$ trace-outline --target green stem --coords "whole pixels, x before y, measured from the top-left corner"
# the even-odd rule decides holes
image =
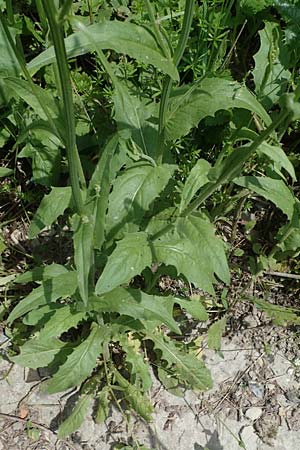
[[[154,30],[155,36],[166,58],[169,58],[169,54],[170,54],[168,46],[167,46],[160,30],[159,25],[155,18],[152,5],[150,1],[151,0],[145,0],[145,2],[149,17]]]
[[[166,121],[166,112],[167,114],[169,100],[172,87],[172,80],[170,76],[166,76],[164,82],[162,92],[160,105],[159,112],[159,136],[158,143],[157,160],[158,164],[162,164],[165,145],[164,132]],[[186,46],[190,31],[192,23],[194,7],[194,0],[186,0],[184,13],[183,24],[179,40],[176,48],[174,54],[173,58],[174,64],[178,67],[180,61],[183,55]]]
[[[76,143],[76,137],[75,120],[73,100],[72,88],[63,34],[62,26],[57,23],[57,11],[53,2],[46,0],[42,0],[45,12],[48,19],[55,51],[62,91],[63,98],[64,112],[66,123],[66,148],[73,196],[76,210],[78,214],[83,214],[83,202],[79,179],[82,169]]]
[[[8,41],[14,53],[22,71],[25,77],[31,88],[33,94],[37,99],[47,118],[47,120],[51,127],[55,135],[64,142],[63,138],[60,134],[54,121],[46,105],[40,98],[39,92],[35,84],[32,79],[29,71],[28,71],[24,57],[17,47],[12,37],[3,15],[0,10],[0,21],[2,25]]]

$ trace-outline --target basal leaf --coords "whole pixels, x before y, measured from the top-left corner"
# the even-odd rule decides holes
[[[118,339],[125,353],[126,362],[130,364],[131,368],[130,369],[131,377],[135,379],[135,382],[140,379],[144,391],[148,391],[152,386],[152,382],[149,369],[149,365],[145,362],[143,353],[140,348],[141,344],[139,340],[132,340],[126,335],[124,336],[120,336]]]
[[[17,304],[10,314],[8,318],[9,323],[11,323],[15,320],[33,309],[55,301],[60,298],[73,295],[77,288],[77,279],[76,272],[72,271],[73,272],[68,272],[42,282],[41,286],[35,289],[26,297]]]
[[[208,314],[203,304],[200,300],[196,299],[187,300],[176,297],[175,302],[179,304],[181,308],[185,309],[187,313],[188,313],[195,319],[204,322],[208,320]]]
[[[213,284],[215,281],[214,272],[223,282],[228,283],[230,278],[228,266],[222,241],[215,236],[213,225],[203,216],[197,216],[195,215],[184,218],[180,218],[177,222],[173,230],[161,236],[157,239],[153,241],[153,257],[158,262],[173,266],[177,269],[177,273],[183,275],[192,283],[210,293],[214,293]]]
[[[87,314],[84,312],[77,312],[73,304],[69,304],[57,308],[52,315],[45,325],[41,330],[39,335],[39,339],[45,341],[50,338],[55,337],[59,337],[63,333],[69,330],[70,328],[75,327],[83,320],[86,318]]]
[[[52,187],[51,192],[42,199],[41,203],[32,220],[29,230],[29,238],[31,239],[38,235],[45,227],[52,225],[57,218],[64,213],[64,212],[70,205],[71,200],[72,196],[72,192],[71,187],[67,186],[68,187]]]
[[[95,290],[96,294],[100,295],[130,281],[135,276],[141,273],[145,267],[150,267],[152,262],[152,256],[148,240],[148,233],[140,232],[127,234],[122,240],[117,242],[117,245],[115,249],[109,257],[106,265],[100,277],[97,282]]]
[[[83,394],[77,401],[75,406],[71,413],[63,423],[59,426],[58,431],[58,437],[63,438],[78,430],[82,424],[86,416],[89,407],[93,399],[93,395]]]
[[[85,305],[87,305],[88,301],[91,270],[94,260],[93,244],[94,238],[94,217],[85,215],[81,216],[75,215],[73,219],[73,227],[74,257],[76,267],[78,287],[81,297]]]
[[[281,175],[281,169],[285,169],[286,171],[291,177],[296,182],[296,178],[295,171],[293,165],[284,151],[279,145],[275,146],[270,144],[266,142],[263,142],[256,151],[260,155],[264,155],[268,157],[272,162],[274,166],[274,170]]]
[[[46,367],[50,364],[58,353],[67,347],[66,343],[54,338],[47,339],[46,341],[43,341],[37,337],[26,342],[22,345],[20,355],[15,356],[10,358],[13,362],[18,364],[24,367],[35,369],[39,368]]]
[[[142,163],[138,163],[129,168],[118,177],[113,185],[113,190],[109,199],[109,206],[107,215],[106,226],[107,233],[110,238],[117,234],[123,228],[126,223],[130,223],[139,224],[151,204],[160,193],[166,186],[176,167],[177,166],[166,164],[155,167],[149,164]]]
[[[97,394],[96,399],[95,421],[98,425],[104,422],[108,416],[109,412],[110,396],[110,389],[108,386],[104,386],[102,390]]]
[[[207,176],[209,171],[211,167],[208,161],[200,158],[192,169],[189,174],[182,190],[181,197],[181,201],[179,209],[179,212],[182,213],[186,207],[187,207],[194,196],[201,187],[209,181]]]
[[[227,319],[225,315],[222,319],[218,320],[211,325],[208,330],[208,347],[215,350],[220,350],[221,348],[221,339],[223,334],[224,334],[226,327],[226,321]]]
[[[226,110],[234,108],[243,108],[256,113],[268,126],[271,120],[267,113],[251,92],[244,86],[238,83],[221,78],[207,78],[189,88],[184,87],[176,90],[170,100],[170,105],[168,113],[165,132],[167,140],[174,140],[186,135],[194,127],[206,116],[213,116],[217,111],[222,109]]]
[[[234,183],[240,186],[247,188],[268,200],[272,201],[273,203],[287,215],[289,219],[292,217],[295,200],[295,197],[287,186],[283,181],[267,177],[244,176],[244,177],[235,178]]]
[[[89,335],[82,343],[75,347],[72,353],[68,356],[66,361],[46,384],[46,389],[49,394],[53,393],[60,392],[81,384],[91,373],[97,363],[97,358],[102,352],[102,348],[103,342],[106,338],[104,327],[100,327],[95,325],[92,329]]]
[[[181,349],[171,340],[165,336],[152,333],[147,333],[147,337],[154,343],[156,349],[159,349],[162,353],[161,358],[168,362],[168,366],[175,366],[176,370],[176,375],[182,384],[186,385],[190,388],[194,389],[207,390],[212,387],[212,381],[209,370],[205,366],[203,362],[194,355],[187,353]]]
[[[163,297],[147,294],[142,291],[135,289],[116,288],[112,291],[101,296],[97,297],[96,296],[90,297],[88,306],[90,311],[103,312],[116,312],[120,314],[132,317],[136,319],[148,321],[154,321],[161,324],[163,323],[166,325],[173,331],[180,334],[180,330],[177,324],[173,318],[173,311],[174,299],[171,297]]]
[[[28,271],[24,273],[19,275],[14,281],[15,283],[19,283],[23,284],[28,283],[34,281],[44,281],[48,279],[56,277],[60,275],[68,272],[68,268],[58,264],[54,263],[46,266],[36,267],[31,271]]]
[[[148,398],[146,398],[140,390],[129,382],[115,369],[114,376],[116,381],[122,389],[123,393],[123,397],[126,402],[130,405],[135,412],[136,412],[147,421],[151,421],[151,415],[153,411],[153,408]]]
[[[179,79],[177,70],[171,58],[165,58],[162,53],[152,33],[145,28],[128,21],[106,21],[89,26],[83,30],[77,31],[65,39],[66,50],[68,58],[72,58],[94,51],[96,45],[103,49],[111,49],[117,52],[126,54],[145,64],[151,64],[169,75],[175,80]],[[55,54],[52,46],[34,58],[28,65],[28,68],[33,74],[42,67],[55,61]]]

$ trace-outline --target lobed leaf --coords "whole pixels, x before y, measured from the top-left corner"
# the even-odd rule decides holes
[[[113,185],[113,190],[109,198],[109,206],[106,221],[106,232],[109,237],[115,236],[119,231],[124,229],[125,224],[130,223],[139,224],[142,220],[146,211],[148,210],[151,204],[160,193],[164,189],[173,173],[176,168],[174,165],[164,164],[155,167],[149,164],[143,163],[137,163],[130,167],[118,177],[116,179]]]
[[[192,215],[185,218],[179,218],[173,230],[161,236],[157,239],[153,241],[153,253],[155,261],[173,266],[177,269],[177,273],[183,275],[192,283],[204,290],[210,293],[214,293],[213,284],[215,281],[214,272],[224,283],[229,283],[230,276],[226,257],[222,241],[217,238],[214,233],[214,226],[203,216]]]
[[[273,203],[287,215],[290,220],[292,218],[295,200],[294,196],[288,187],[283,181],[267,177],[243,176],[244,177],[235,178],[234,183],[240,186],[247,188],[268,200],[272,201]]]
[[[26,342],[21,346],[21,350],[19,355],[11,357],[12,362],[16,363],[24,367],[35,369],[39,368],[46,367],[52,362],[57,354],[65,349],[65,350],[69,350],[70,348],[66,343],[59,340],[55,338],[51,338],[44,341],[36,337]]]
[[[193,86],[188,88],[184,87],[176,90],[170,100],[170,105],[166,120],[165,136],[167,140],[174,140],[186,135],[194,127],[206,116],[213,116],[217,111],[222,109],[227,110],[234,108],[243,108],[255,113],[268,125],[271,123],[271,119],[264,109],[251,92],[244,86],[238,83],[221,78],[206,78]]]
[[[102,347],[103,343],[107,337],[105,328],[94,325],[88,337],[83,342],[73,349],[73,351],[67,358],[66,362],[61,365],[58,370],[46,384],[45,388],[49,394],[63,391],[75,386],[80,385],[91,373],[97,363],[97,358],[102,352]]]
[[[8,322],[11,323],[18,318],[30,311],[36,308],[56,301],[57,299],[73,295],[77,288],[77,279],[76,272],[72,271],[73,272],[67,272],[50,279],[48,279],[42,282],[41,286],[35,289],[15,306],[8,318]]]
[[[116,248],[108,258],[108,260],[102,273],[96,284],[95,293],[98,295],[108,292],[122,284],[127,283],[135,276],[141,273],[145,267],[150,267],[152,262],[152,256],[147,233],[143,232],[129,233],[121,240],[117,242]]]
[[[78,312],[71,303],[67,305],[61,306],[55,309],[49,320],[46,323],[44,327],[40,330],[39,339],[45,341],[53,337],[59,337],[63,333],[76,326],[83,320],[87,317],[87,313],[83,312]]]
[[[82,424],[86,416],[89,407],[93,399],[93,395],[84,394],[77,400],[76,404],[71,413],[67,418],[67,419],[62,422],[58,429],[58,434],[57,432],[59,438],[63,438],[78,430]]]
[[[132,318],[147,321],[154,321],[160,324],[164,324],[170,328],[174,332],[180,334],[180,330],[177,324],[173,318],[173,311],[174,299],[171,297],[163,297],[147,294],[142,291],[135,289],[126,289],[119,287],[99,297],[94,296],[89,298],[89,310],[99,312],[116,312],[120,314],[132,317]]]
[[[212,381],[210,373],[202,361],[192,354],[186,353],[180,349],[169,339],[161,335],[151,333],[147,333],[147,337],[154,343],[155,348],[160,350],[162,354],[161,358],[167,361],[168,365],[175,366],[176,370],[176,375],[183,384],[188,384],[192,389],[209,390],[212,386]]]

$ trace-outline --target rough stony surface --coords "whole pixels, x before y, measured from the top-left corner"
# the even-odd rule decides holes
[[[295,362],[296,355],[291,353],[288,358],[280,349],[292,339],[290,331],[269,325],[264,338],[272,342],[272,336],[278,336],[266,351],[256,343],[263,338],[261,330],[252,325],[247,325],[231,339],[230,335],[223,340],[221,352],[217,353],[205,349],[203,355],[207,365],[211,369],[215,385],[211,391],[202,395],[187,392],[183,398],[174,396],[163,389],[157,380],[150,395],[155,406],[155,412],[152,423],[148,424],[136,418],[128,419],[117,410],[113,408],[110,416],[102,426],[96,425],[92,419],[91,411],[81,428],[68,439],[58,440],[56,432],[59,424],[76,397],[76,392],[49,396],[40,391],[41,375],[35,371],[27,371],[4,360],[0,363],[0,385],[0,450],[52,449],[61,450],[112,450],[118,442],[129,445],[143,444],[149,449],[172,450],[239,450],[243,448],[247,450],[293,450],[299,446],[300,434],[300,397],[299,367]]]

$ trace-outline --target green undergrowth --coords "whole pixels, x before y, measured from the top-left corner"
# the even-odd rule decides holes
[[[22,206],[28,225],[25,258],[28,270],[20,274],[3,272],[1,286],[6,288],[0,316],[12,341],[7,357],[14,363],[34,369],[46,367],[50,375],[41,388],[50,394],[77,388],[78,400],[71,414],[59,427],[58,436],[66,436],[79,428],[93,403],[97,424],[106,420],[111,402],[124,411],[134,411],[145,420],[151,420],[153,408],[148,396],[155,375],[170,392],[178,394],[186,389],[208,391],[214,383],[199,350],[199,341],[182,339],[187,321],[202,322],[207,331],[206,342],[209,348],[219,351],[228,316],[235,305],[227,296],[232,274],[248,272],[255,281],[264,272],[298,271],[297,260],[300,250],[300,216],[297,143],[299,138],[299,31],[296,19],[300,6],[296,1],[206,1],[199,4],[193,1],[102,1],[20,2],[17,7],[8,1],[0,3],[0,98],[2,162],[0,192],[4,199],[13,198]],[[249,298],[279,325],[299,323],[299,311],[271,303],[267,299]],[[52,230],[59,242],[69,242],[68,251],[59,245],[54,250],[51,263],[31,252],[31,242],[41,242]],[[171,293],[161,288],[159,282],[164,277],[169,280],[180,280],[184,288]],[[0,250],[4,256],[7,248],[3,235],[10,219],[3,221]],[[5,206],[8,218],[13,213]]]

